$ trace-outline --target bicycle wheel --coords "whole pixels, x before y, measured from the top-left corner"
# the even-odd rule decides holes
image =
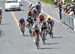
[[[23,26],[20,28],[23,35],[24,37],[24,33],[25,29],[24,31],[25,27]]]
[[[44,31],[42,34],[42,39],[44,45],[45,43],[46,38],[45,35],[46,35]]]
[[[36,38],[36,42],[35,43],[37,47],[38,50],[39,48],[39,38]]]
[[[32,37],[32,32],[30,28],[29,31],[29,32]]]
[[[24,37],[24,30],[22,28],[21,31]]]
[[[1,21],[0,19],[0,23],[1,25]]]
[[[51,31],[49,31],[49,34],[52,39],[53,37],[53,32]]]

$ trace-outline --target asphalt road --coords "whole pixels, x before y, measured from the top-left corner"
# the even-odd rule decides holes
[[[10,12],[5,12],[4,10],[4,6],[5,2],[4,1],[0,1],[0,6],[2,7],[3,11],[3,17],[2,24],[0,26],[0,54],[75,54],[75,41],[74,43],[75,39],[75,32],[71,30],[71,29],[60,22],[57,22],[55,19],[54,31],[53,29],[54,34],[54,38],[53,39],[48,36],[47,35],[46,45],[43,45],[41,39],[40,42],[40,48],[41,49],[37,50],[32,37],[30,36],[29,35],[28,29],[26,27],[25,31],[25,35],[27,36],[22,36],[22,35],[17,24],[19,19],[22,18],[24,18],[26,21],[27,16],[27,12],[29,3],[28,3],[24,1],[22,3],[24,6],[21,7],[22,10],[20,11],[10,11],[12,12],[8,11]],[[45,8],[44,6],[43,8]]]

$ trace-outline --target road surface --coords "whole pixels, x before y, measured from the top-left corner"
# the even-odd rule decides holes
[[[60,22],[58,22],[57,21],[58,20],[59,21],[58,19],[53,16],[49,13],[47,12],[50,12],[46,9],[45,8],[44,6],[42,7],[44,11],[56,19],[57,19],[57,20],[56,20],[55,19],[54,31],[53,29],[54,34],[54,38],[53,39],[48,36],[47,35],[46,45],[43,45],[41,39],[40,42],[40,48],[41,49],[37,50],[35,45],[34,42],[33,38],[30,36],[27,27],[25,30],[25,36],[22,36],[22,33],[21,33],[17,24],[20,18],[24,18],[26,21],[28,8],[29,3],[28,2],[23,0],[22,3],[24,6],[21,7],[22,10],[20,11],[12,11],[6,12],[4,11],[4,7],[5,1],[0,1],[0,6],[2,7],[3,11],[3,17],[2,24],[0,26],[0,54],[75,54],[75,41],[74,43],[75,39],[75,32],[73,31],[68,27]],[[30,2],[34,2],[31,0],[30,0]],[[52,13],[54,13],[53,10]]]

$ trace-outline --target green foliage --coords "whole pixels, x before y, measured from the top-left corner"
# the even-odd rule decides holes
[[[39,0],[45,3],[52,4],[53,0]]]
[[[52,4],[54,0],[39,0],[45,3]],[[66,3],[71,3],[71,0],[65,0]],[[61,0],[57,0],[59,1]]]

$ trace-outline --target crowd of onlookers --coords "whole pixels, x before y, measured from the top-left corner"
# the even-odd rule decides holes
[[[54,0],[54,4],[59,7],[59,11],[61,11],[61,6],[63,11],[66,15],[75,15],[75,1],[74,0],[70,0],[72,1],[70,3],[66,3],[65,0],[60,0],[60,2],[57,1],[59,0]]]
[[[63,10],[66,15],[75,15],[75,4],[70,4],[66,5],[66,6]]]

